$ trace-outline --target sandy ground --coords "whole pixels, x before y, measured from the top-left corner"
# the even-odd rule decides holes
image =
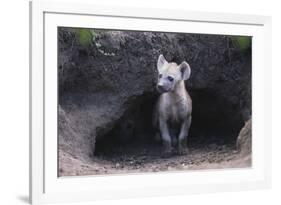
[[[183,156],[178,155],[174,155],[168,158],[162,158],[160,154],[161,146],[156,143],[146,143],[140,144],[138,141],[129,146],[117,145],[107,146],[105,147],[101,146],[96,152],[95,156],[88,159],[79,159],[67,153],[60,150],[59,155],[59,176],[69,176],[92,175],[115,174],[138,173],[149,172],[172,171],[200,170],[230,168],[245,168],[251,166],[251,156],[249,155],[243,156],[237,152],[234,146],[230,145],[218,145],[214,144],[198,147],[191,147],[188,154]]]

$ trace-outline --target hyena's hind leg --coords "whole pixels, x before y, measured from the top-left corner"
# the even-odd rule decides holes
[[[177,129],[173,128],[171,129],[169,129],[170,136],[171,138],[171,142],[173,147],[176,147],[178,143],[178,136],[179,132],[178,134]]]
[[[154,141],[160,143],[161,141],[161,135],[159,131],[156,131],[156,132],[154,136]]]
[[[179,136],[178,141],[178,150],[179,154],[184,155],[182,154],[186,154],[188,153],[187,140],[188,136],[191,123],[191,116],[190,116],[182,123]]]

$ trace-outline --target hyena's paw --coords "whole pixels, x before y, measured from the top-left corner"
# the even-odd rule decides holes
[[[172,149],[171,143],[163,142],[162,149],[162,150],[161,156],[164,158],[166,158],[172,156],[173,152],[173,147]]]
[[[178,147],[178,154],[180,155],[184,155],[188,154],[189,150],[188,149],[186,140],[181,140],[180,142],[179,140]]]

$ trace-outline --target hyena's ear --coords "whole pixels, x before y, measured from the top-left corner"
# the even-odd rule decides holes
[[[163,55],[161,53],[158,58],[157,67],[158,71],[160,71],[165,63],[167,63],[167,62]]]
[[[184,61],[185,62],[183,62],[179,65],[179,69],[181,73],[182,80],[186,80],[189,79],[191,72],[191,71],[190,67],[188,63]]]

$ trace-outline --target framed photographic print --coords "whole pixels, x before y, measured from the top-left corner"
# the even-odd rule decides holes
[[[271,35],[271,18],[262,16],[150,9],[106,7],[89,4],[37,1],[30,3],[30,177],[30,200],[32,204],[55,202],[64,202],[197,193],[245,190],[270,187],[271,181]]]

